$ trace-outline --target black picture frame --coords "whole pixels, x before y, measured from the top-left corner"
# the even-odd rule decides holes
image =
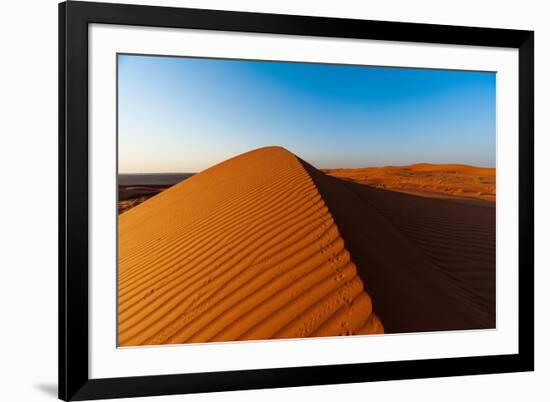
[[[81,400],[266,388],[450,376],[529,371],[534,370],[534,32],[530,31],[391,22],[177,8],[70,1],[59,5],[59,398],[65,400]],[[88,26],[94,23],[296,35],[515,48],[519,50],[519,262],[519,354],[318,366],[116,378],[90,379],[88,373],[88,256]]]

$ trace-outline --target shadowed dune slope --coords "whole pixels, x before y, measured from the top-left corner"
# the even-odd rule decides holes
[[[333,218],[315,184],[298,159],[284,148],[268,147],[249,152],[223,162],[188,179],[153,197],[119,216],[118,315],[118,342],[120,346],[240,340],[379,333],[383,331],[382,325],[372,310],[372,304]]]
[[[449,200],[428,198],[379,189],[326,175],[302,161],[305,168],[309,172],[338,225],[340,232],[366,286],[366,290],[376,302],[376,309],[387,333],[465,329],[495,328],[495,206],[493,202],[481,201],[476,205]]]

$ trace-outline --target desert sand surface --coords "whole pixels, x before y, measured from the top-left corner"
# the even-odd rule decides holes
[[[376,309],[387,333],[495,328],[495,201],[480,201],[476,203],[463,203],[448,199],[412,195],[373,187],[347,179],[339,179],[325,174],[302,162],[312,177],[339,227],[340,232],[372,299],[376,301]]]
[[[268,147],[245,153],[216,165],[173,186],[119,215],[118,238],[118,346],[125,346],[224,341],[383,333],[384,321],[377,318],[377,302],[365,289],[369,287],[358,273],[358,269],[337,224],[314,179],[295,155],[280,147]],[[368,270],[372,262],[367,261],[364,269]],[[321,178],[329,177],[319,172]]]
[[[379,188],[388,189],[421,196],[451,198],[474,199],[495,201],[496,193],[496,169],[459,164],[435,164],[421,163],[408,166],[373,167],[352,169],[325,169],[324,172],[332,176]]]

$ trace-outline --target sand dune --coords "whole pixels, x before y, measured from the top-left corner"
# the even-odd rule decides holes
[[[379,319],[372,311],[377,309],[377,299],[371,300],[333,216],[311,176],[293,154],[279,147],[268,147],[246,153],[221,163],[162,192],[119,216],[118,313],[118,342],[119,346],[219,341],[381,333],[384,329]]]
[[[332,176],[353,181],[361,184],[424,196],[432,197],[436,195],[466,199],[477,199],[491,201],[495,201],[496,193],[496,172],[495,168],[478,167],[461,164],[434,164],[422,163],[408,166],[395,166],[348,169],[327,169],[323,171]]]
[[[363,334],[495,328],[495,203],[482,196],[471,198],[469,190],[455,196],[448,189],[455,185],[470,189],[492,184],[494,169],[457,165],[420,164],[407,167],[392,167],[381,170],[343,169],[323,173],[282,148],[268,147],[246,153],[221,163],[158,194],[119,216],[118,344],[122,346]],[[422,197],[409,194],[415,188],[428,189]]]

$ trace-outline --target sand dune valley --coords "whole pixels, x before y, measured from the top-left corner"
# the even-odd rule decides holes
[[[495,169],[458,165],[434,165],[422,164],[399,167],[319,170],[282,147],[264,147],[236,156],[194,175],[171,177],[170,181],[159,183],[134,178],[119,184],[118,247],[118,346],[129,346],[195,343],[208,342],[495,328]]]

